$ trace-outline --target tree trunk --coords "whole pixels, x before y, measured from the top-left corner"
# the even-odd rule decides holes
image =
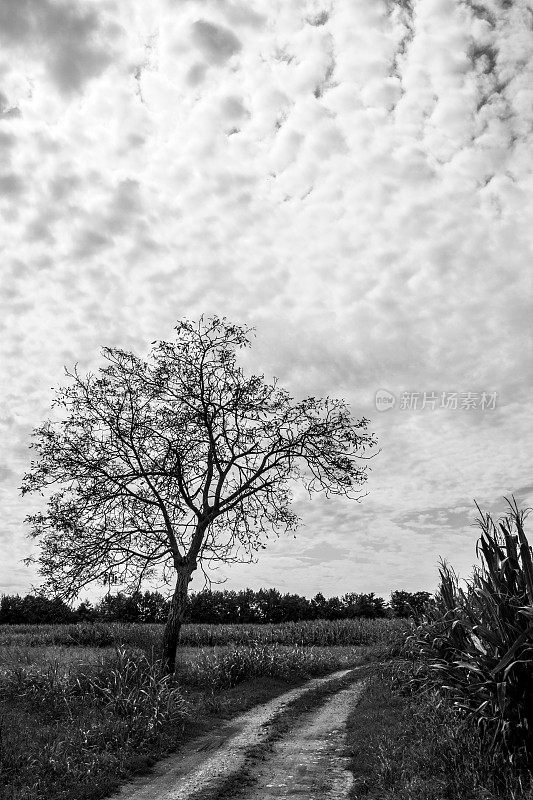
[[[163,637],[162,658],[164,670],[168,674],[172,674],[175,672],[176,660],[176,652],[181,628],[185,612],[186,606],[188,588],[188,584],[190,580],[190,571],[187,564],[178,568],[175,588],[171,603]]]

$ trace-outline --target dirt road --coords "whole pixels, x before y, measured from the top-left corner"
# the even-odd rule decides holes
[[[157,765],[155,775],[126,786],[115,796],[116,800],[261,800],[298,797],[308,800],[345,800],[352,781],[343,755],[344,723],[362,693],[363,685],[357,670],[344,670],[326,677],[314,680],[246,713],[222,726],[219,732],[198,738],[178,754]]]
[[[307,800],[344,800],[347,796],[352,783],[352,775],[347,769],[343,753],[345,720],[362,693],[362,682],[358,682],[339,691],[314,712],[304,714],[295,720],[293,725],[279,741],[275,742],[267,758],[252,772],[249,791],[236,797],[252,797],[256,800],[268,800],[297,797]]]

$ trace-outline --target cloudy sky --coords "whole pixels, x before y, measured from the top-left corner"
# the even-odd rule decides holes
[[[296,504],[303,523],[297,538],[280,540],[263,552],[257,565],[227,568],[227,588],[271,586],[304,594],[435,589],[438,556],[448,557],[464,576],[473,564],[476,537],[474,500],[498,514],[502,496],[513,492],[524,505],[533,504],[532,330],[533,156],[533,1],[517,0],[150,0],[0,0],[0,80],[1,418],[0,477],[2,481],[0,592],[27,592],[37,576],[20,562],[31,550],[21,519],[39,502],[19,498],[18,486],[29,461],[29,432],[48,416],[53,387],[62,382],[63,364],[95,369],[102,344],[145,352],[150,340],[170,338],[176,319],[216,313],[258,329],[250,366],[280,380],[296,397],[328,394],[349,400],[355,416],[368,416],[381,444],[368,484],[369,495],[359,504],[317,498]],[[396,403],[375,408],[378,390],[391,392]]]

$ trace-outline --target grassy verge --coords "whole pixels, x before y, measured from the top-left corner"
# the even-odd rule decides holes
[[[533,800],[531,776],[518,773],[502,755],[489,755],[487,746],[482,740],[475,724],[458,718],[455,712],[443,705],[438,705],[438,696],[429,694],[407,695],[402,693],[393,679],[393,670],[390,666],[378,669],[369,682],[367,691],[348,721],[347,745],[354,777],[354,784],[351,796],[354,800],[434,800]]]

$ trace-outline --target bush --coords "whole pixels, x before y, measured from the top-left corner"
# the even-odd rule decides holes
[[[152,734],[165,723],[185,716],[186,704],[175,682],[168,675],[163,675],[159,662],[149,660],[146,655],[119,646],[113,656],[105,658],[93,669],[78,671],[68,669],[57,660],[44,669],[34,666],[27,668],[18,666],[5,670],[0,686],[2,697],[15,697],[26,700],[53,719],[62,716],[72,717],[81,710],[93,707],[106,709],[112,716],[127,719],[130,736],[142,734],[141,738]]]

